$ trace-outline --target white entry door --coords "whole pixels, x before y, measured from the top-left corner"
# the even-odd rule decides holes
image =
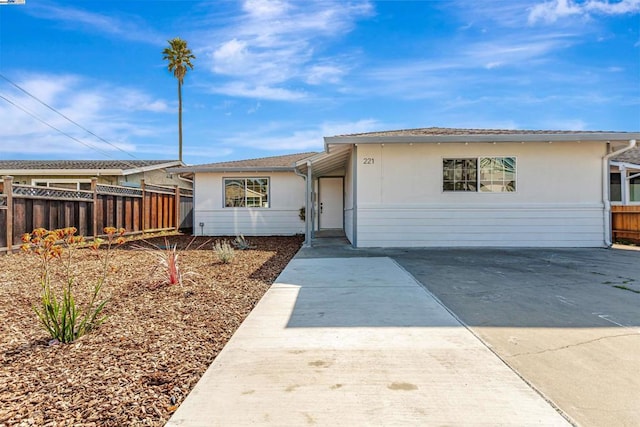
[[[325,178],[319,178],[319,203],[318,207],[319,215],[319,229],[343,229],[343,177],[327,177]]]

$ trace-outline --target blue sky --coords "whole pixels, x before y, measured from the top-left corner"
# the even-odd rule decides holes
[[[381,130],[426,127],[640,131],[640,0],[605,1],[539,0],[363,1],[358,0],[132,1],[67,1],[27,0],[25,5],[0,5],[0,75],[0,145],[0,159],[177,159],[177,83],[163,61],[161,52],[171,37],[183,37],[197,57],[184,83],[184,159],[189,165],[323,149],[323,136]],[[77,126],[36,101],[10,81],[82,126]]]

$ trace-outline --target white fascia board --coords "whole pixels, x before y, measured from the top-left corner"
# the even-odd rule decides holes
[[[640,164],[636,164],[627,162],[611,161],[610,163],[612,167],[613,166],[620,168],[620,167],[624,167],[627,169],[633,169],[640,170]]]
[[[224,168],[218,167],[195,166],[191,167],[182,167],[172,168],[167,171],[170,173],[230,173],[242,172],[240,173],[269,172],[293,172],[295,168],[293,166],[289,167],[235,167],[237,168],[229,167]]]
[[[123,170],[121,175],[129,175],[137,173],[141,173],[154,170],[170,168],[176,166],[182,166],[185,164],[180,161],[172,161],[170,162],[152,165],[137,167]]]
[[[344,136],[324,137],[325,147],[334,144],[367,144],[418,143],[487,143],[554,142],[627,142],[632,139],[640,139],[640,133],[604,132],[602,133],[593,133],[525,134],[491,134],[469,135],[418,135],[374,136]]]
[[[0,170],[0,176],[23,176],[40,175],[55,176],[74,175],[91,176],[89,177],[98,176],[122,176],[124,172],[120,169],[16,169],[14,170]]]

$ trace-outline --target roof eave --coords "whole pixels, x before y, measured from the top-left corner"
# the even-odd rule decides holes
[[[412,143],[485,143],[542,142],[600,142],[627,141],[633,139],[640,139],[640,133],[605,132],[601,133],[591,133],[529,134],[482,134],[476,135],[472,134],[452,135],[406,135],[362,136],[344,136],[324,137],[325,148],[332,144],[349,144]]]
[[[193,167],[181,167],[168,169],[168,172],[173,173],[233,173],[274,172],[293,172],[295,168],[293,166],[283,167],[216,167],[197,166]]]
[[[152,165],[137,167],[130,168],[122,170],[122,175],[128,175],[161,169],[165,169],[169,168],[173,166],[180,165],[184,166],[184,163],[178,160],[174,161],[169,162]]]
[[[7,169],[5,170],[0,170],[0,176],[25,176],[36,175],[59,176],[75,175],[92,176],[103,176],[107,175],[112,176],[124,176],[123,170],[119,169]]]

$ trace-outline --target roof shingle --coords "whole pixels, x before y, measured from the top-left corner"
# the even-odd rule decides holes
[[[281,168],[292,167],[296,162],[314,155],[318,153],[314,152],[305,152],[303,153],[299,153],[250,159],[214,163],[195,165],[193,167],[209,169],[235,169],[268,168]]]
[[[29,170],[83,170],[94,169],[98,170],[111,169],[118,169],[127,170],[176,162],[176,160],[0,160],[0,170],[16,170],[20,169]]]
[[[612,158],[614,161],[630,163],[640,165],[640,147],[636,147]]]
[[[475,129],[453,128],[431,127],[425,128],[408,129],[385,131],[362,133],[339,135],[336,136],[348,137],[369,136],[373,137],[378,136],[446,136],[479,135],[537,135],[556,134],[587,134],[610,133],[602,131],[578,131],[556,130],[527,130],[505,129]]]
[[[93,169],[97,170],[114,169],[128,170],[177,162],[177,160],[0,160],[0,170],[88,170]]]

